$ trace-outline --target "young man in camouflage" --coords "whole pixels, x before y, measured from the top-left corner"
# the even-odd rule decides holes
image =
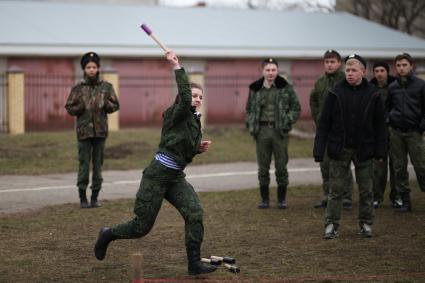
[[[317,128],[325,100],[329,90],[331,88],[338,82],[344,79],[345,75],[341,68],[341,55],[336,51],[331,49],[326,51],[323,57],[324,63],[324,69],[325,73],[316,81],[313,89],[310,94],[310,104],[311,114]],[[324,158],[322,162],[320,162],[320,167],[322,178],[322,182],[323,196],[322,200],[315,204],[313,208],[321,208],[327,206],[327,199],[329,191],[329,158],[325,152]],[[351,209],[352,205],[353,176],[351,170],[350,170],[347,176],[343,196],[343,207],[346,209]]]
[[[98,55],[92,51],[82,56],[81,61],[81,66],[84,72],[84,80],[73,87],[66,103],[65,108],[69,114],[76,117],[76,127],[78,143],[78,153],[79,165],[77,185],[79,193],[80,203],[80,208],[99,207],[98,198],[99,193],[103,181],[102,172],[103,159],[105,143],[108,133],[108,129],[107,114],[113,113],[119,109],[119,102],[112,85],[110,83],[100,80],[99,75],[100,59]],[[87,202],[86,191],[89,183],[89,173],[90,161],[91,159],[93,168],[91,188],[92,192],[90,206]]]
[[[325,239],[337,238],[342,206],[342,196],[346,178],[352,161],[355,166],[356,179],[359,189],[359,218],[360,234],[367,238],[372,236],[372,226],[374,214],[372,205],[373,197],[373,157],[382,161],[387,157],[388,138],[386,128],[384,106],[374,87],[364,77],[366,70],[366,61],[358,55],[351,55],[346,58],[345,74],[346,79],[338,83],[330,90],[325,102],[316,135],[314,147],[314,157],[316,162],[322,162],[326,149],[330,160],[329,196],[325,216]]]
[[[407,167],[408,162],[407,155],[409,156],[414,168],[419,186],[422,192],[425,192],[425,143],[423,137],[423,133],[425,130],[425,82],[413,74],[413,59],[409,54],[405,53],[396,56],[395,61],[396,68],[398,75],[397,80],[390,85],[388,90],[387,109],[389,113],[390,153],[393,163],[395,175],[396,188],[402,199],[402,205],[399,212],[410,212],[412,208],[410,194],[409,181]]]
[[[272,156],[274,154],[276,180],[278,185],[277,191],[278,207],[280,210],[286,208],[286,194],[288,183],[288,173],[287,169],[288,157],[288,133],[299,117],[300,107],[297,96],[292,86],[282,77],[278,75],[278,64],[276,60],[270,58],[263,61],[262,66],[263,77],[249,85],[249,94],[246,107],[246,125],[250,133],[254,138],[256,142],[256,149],[261,200],[257,208],[269,208],[269,191],[270,177],[269,172]]]
[[[200,253],[204,230],[203,223],[203,210],[199,199],[193,188],[186,180],[183,170],[192,160],[195,155],[207,151],[211,141],[201,141],[202,136],[199,110],[202,98],[202,90],[200,86],[190,83],[184,69],[180,67],[178,59],[174,53],[170,50],[166,52],[166,57],[170,64],[174,68],[178,90],[178,95],[175,103],[163,113],[163,124],[159,149],[152,162],[143,172],[143,176],[136,197],[134,210],[135,216],[132,220],[117,225],[110,228],[102,228],[94,248],[95,255],[98,260],[104,260],[109,242],[119,239],[129,239],[140,238],[148,234],[154,224],[164,198],[168,201],[178,210],[185,220],[185,237],[188,265],[188,274],[193,275],[216,271],[216,267],[201,262]]]
[[[391,158],[388,163],[388,158],[386,158],[383,163],[375,159],[374,162],[374,180],[373,184],[374,198],[373,204],[374,208],[379,208],[383,202],[385,189],[386,189],[388,173],[388,166],[390,173],[390,195],[389,195],[392,207],[401,207],[401,200],[397,193],[395,186],[394,175],[392,163]],[[379,89],[378,94],[385,105],[388,95],[388,86],[396,79],[389,74],[390,68],[388,64],[384,61],[379,61],[374,63],[372,70],[373,70],[373,77],[369,82]]]

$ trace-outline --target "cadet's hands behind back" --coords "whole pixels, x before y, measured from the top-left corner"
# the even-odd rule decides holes
[[[173,67],[176,70],[181,68],[179,64],[178,58],[177,57],[173,50],[169,49],[165,52],[166,58]]]

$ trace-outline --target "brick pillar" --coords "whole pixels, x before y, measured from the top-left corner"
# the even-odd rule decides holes
[[[202,128],[205,128],[206,127],[207,107],[207,97],[204,84],[205,80],[205,78],[204,73],[200,72],[192,72],[194,73],[189,73],[189,79],[191,82],[199,84],[203,89],[203,96],[202,103],[200,111],[202,114],[201,118],[201,122]]]
[[[103,80],[108,82],[112,84],[116,94],[119,99],[119,77],[117,72],[113,69],[109,67],[109,68],[104,69],[102,72],[103,76]],[[119,111],[117,111],[111,114],[108,114],[108,126],[110,131],[118,131],[119,129]]]
[[[25,127],[24,90],[24,74],[22,70],[17,67],[11,67],[7,72],[7,82],[8,86],[7,95],[7,112],[8,130],[10,134],[21,134],[25,133]]]

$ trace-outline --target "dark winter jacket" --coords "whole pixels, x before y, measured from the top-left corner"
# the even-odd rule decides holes
[[[275,80],[275,85],[278,90],[276,97],[275,108],[275,128],[279,131],[281,135],[285,135],[292,129],[292,125],[296,122],[299,116],[301,109],[297,96],[292,86],[281,76],[277,76]],[[264,77],[252,83],[249,87],[249,93],[246,108],[246,126],[253,137],[256,137],[259,131],[260,126],[261,102],[261,98],[260,91],[264,84]]]
[[[425,81],[411,74],[407,78],[407,80],[404,84],[399,76],[396,81],[395,81],[389,85],[388,96],[386,106],[389,113],[389,125],[394,128],[403,131],[412,131],[425,132]]]
[[[336,160],[347,145],[346,134],[348,129],[345,128],[346,122],[354,112],[360,119],[357,126],[358,131],[356,139],[357,158],[359,162],[374,158],[384,158],[387,156],[388,146],[384,107],[375,87],[363,79],[362,84],[358,86],[353,87],[345,80],[338,83],[334,88],[330,90],[324,105],[316,135],[313,154],[316,161],[323,161],[326,146],[329,157]],[[351,105],[349,105],[350,101],[344,94],[353,91],[362,96],[361,100],[355,108]],[[353,109],[348,112],[343,109]]]
[[[67,111],[70,115],[78,117],[77,118],[76,128],[78,140],[83,140],[89,138],[106,138],[108,134],[108,127],[107,114],[115,112],[119,109],[119,102],[112,85],[106,81],[97,80],[91,84],[86,77],[84,80],[73,87],[65,105]]]
[[[170,107],[163,113],[163,124],[161,136],[161,140],[159,146],[159,152],[164,153],[175,161],[181,166],[184,167],[191,162],[193,158],[198,152],[202,136],[201,129],[201,125],[199,116],[195,115],[195,109],[191,106],[192,102],[191,87],[190,89],[189,81],[184,69],[175,70],[176,79],[178,90],[179,101]]]

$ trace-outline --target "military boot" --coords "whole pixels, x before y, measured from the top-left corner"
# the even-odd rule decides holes
[[[92,208],[96,208],[101,206],[102,205],[98,202],[98,198],[99,192],[101,190],[95,190],[93,191],[92,192],[91,198],[91,202],[90,204]]]
[[[286,207],[286,197],[287,187],[285,186],[278,186],[277,191],[277,197],[278,201],[277,206],[279,209],[285,209]]]
[[[79,190],[80,206],[80,208],[88,208],[90,207],[88,203],[88,201],[86,195],[86,190]]]
[[[404,213],[409,212],[411,212],[412,208],[411,202],[410,195],[409,193],[405,193],[401,195],[402,200],[402,204],[400,208],[399,207],[398,212]]]
[[[200,244],[195,243],[191,243],[186,247],[188,263],[188,273],[189,275],[193,275],[209,273],[214,272],[217,268],[216,266],[205,263],[201,261],[200,252]]]
[[[111,229],[107,227],[103,227],[100,231],[94,249],[95,256],[98,260],[102,260],[105,258],[107,249],[110,242],[117,239],[117,237],[112,234],[112,230]]]
[[[258,205],[258,208],[263,209],[268,208],[269,206],[269,187],[267,186],[260,186],[260,189],[261,201]]]

